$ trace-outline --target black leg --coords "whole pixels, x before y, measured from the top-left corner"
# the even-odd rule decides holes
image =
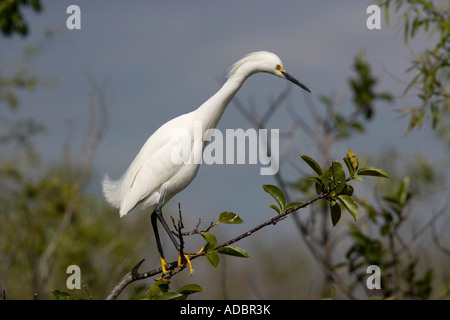
[[[179,258],[178,263],[179,267],[185,266],[184,262],[180,259],[183,259],[180,252],[181,248],[177,240],[164,219],[162,212],[162,205],[163,207],[166,191],[164,187],[161,188],[161,195],[156,208],[151,215],[151,221],[155,236],[160,257],[163,274],[168,273],[165,267],[167,264],[164,258],[164,256],[161,243],[157,226],[157,218],[163,226],[170,238],[175,247],[178,252]],[[192,266],[188,255],[184,255],[184,259],[189,265],[190,273],[193,274]]]
[[[156,216],[159,220],[169,236],[177,251],[180,251],[180,247],[176,239],[163,217],[162,212],[162,207],[164,203],[166,193],[166,189],[165,187],[161,187],[161,195],[154,213],[152,213],[152,219],[153,219],[156,220],[156,218],[153,218],[153,214],[156,214]],[[156,228],[156,222],[154,225],[154,231]],[[157,232],[155,232],[155,235],[157,235]],[[152,224],[153,224],[153,220],[152,220]]]
[[[160,257],[164,259],[164,256],[161,243],[157,226],[157,214],[155,210],[151,215],[151,221],[155,237],[159,254],[160,254]]]
[[[171,231],[169,227],[163,217],[162,212],[163,211],[155,211],[157,217],[166,231],[175,247],[177,251],[180,251],[180,247],[174,235]]]

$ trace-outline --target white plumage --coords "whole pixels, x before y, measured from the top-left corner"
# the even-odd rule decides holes
[[[104,196],[112,206],[118,208],[121,218],[140,204],[142,208],[147,208],[152,212],[152,224],[154,229],[163,268],[165,263],[156,225],[156,217],[160,220],[168,233],[177,250],[180,250],[178,244],[169,229],[162,216],[161,207],[175,195],[187,187],[197,174],[200,165],[191,160],[184,163],[173,161],[173,153],[181,148],[192,151],[189,156],[199,158],[205,146],[203,141],[200,148],[194,148],[194,139],[174,139],[175,135],[181,131],[192,137],[194,136],[194,123],[201,123],[202,137],[206,130],[215,128],[228,104],[247,78],[255,73],[264,72],[289,80],[310,93],[310,90],[286,72],[279,57],[273,53],[263,51],[252,53],[235,63],[230,69],[227,80],[220,90],[194,111],[179,116],[162,125],[158,130],[151,135],[122,177],[115,181],[106,176],[102,183]]]
[[[125,215],[140,203],[143,208],[147,208],[152,211],[157,205],[161,195],[160,190],[163,185],[167,188],[164,204],[168,201],[177,193],[184,189],[194,178],[198,170],[199,165],[183,164],[179,164],[173,163],[171,157],[172,151],[176,144],[171,137],[174,132],[181,128],[187,128],[192,121],[193,113],[188,113],[171,120],[162,126],[148,139],[123,176],[118,181],[111,181],[107,175],[103,182],[103,190],[105,197],[110,204],[119,209],[121,217]]]
[[[234,64],[230,70],[228,79],[219,91],[197,109],[173,119],[164,124],[154,133],[148,139],[125,173],[119,180],[113,181],[107,175],[103,181],[103,192],[106,199],[112,206],[119,208],[120,216],[124,216],[138,205],[153,211],[160,200],[162,186],[166,187],[166,193],[163,205],[169,201],[173,196],[183,190],[195,177],[199,168],[199,164],[188,163],[184,164],[174,164],[171,158],[173,149],[177,142],[173,141],[172,135],[176,130],[185,129],[193,135],[193,127],[194,121],[200,121],[203,130],[215,128],[226,107],[247,78],[251,75],[258,72],[266,72],[289,80],[299,85],[299,82],[285,72],[279,57],[272,53],[263,51],[249,54]],[[300,84],[302,88],[309,91],[306,87]],[[194,148],[192,140],[190,148]]]

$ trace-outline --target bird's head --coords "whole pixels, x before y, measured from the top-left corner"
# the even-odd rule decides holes
[[[270,52],[264,51],[260,51],[258,52],[250,53],[245,57],[237,62],[233,65],[229,72],[229,77],[235,74],[240,74],[246,77],[258,72],[264,72],[269,73],[274,75],[288,80],[299,86],[308,92],[311,92],[305,85],[300,82],[294,77],[287,73],[283,66],[281,59],[275,54]]]

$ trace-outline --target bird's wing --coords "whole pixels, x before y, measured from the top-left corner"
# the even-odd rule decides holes
[[[183,152],[183,146],[187,146],[184,150],[191,149],[192,137],[184,135],[183,132],[187,133],[188,129],[183,127],[188,123],[189,118],[187,113],[168,122],[158,129],[146,142],[124,175],[122,183],[122,194],[123,196],[120,207],[120,213],[123,215],[132,210],[140,202],[145,201],[146,206],[156,205],[159,199],[159,192],[162,184],[168,181],[180,171],[185,163],[179,161],[179,151]]]

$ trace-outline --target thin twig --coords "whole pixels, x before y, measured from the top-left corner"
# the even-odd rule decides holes
[[[88,287],[86,283],[82,280],[81,279],[83,289],[84,289],[88,296],[90,300],[95,300],[91,293],[91,292]]]
[[[205,229],[201,230],[198,229],[201,223],[201,219],[199,217],[198,223],[192,231],[186,232],[184,232],[180,231],[184,228],[183,219],[182,221],[181,206],[179,202],[178,205],[179,219],[178,223],[175,223],[174,217],[170,217],[172,218],[172,222],[175,229],[176,230],[171,232],[179,238],[180,242],[183,241],[182,237],[185,236],[191,236],[195,234],[200,234],[206,232],[207,232],[213,227],[217,225],[218,223],[211,222],[209,226]]]
[[[270,104],[268,109],[265,113],[261,118],[259,124],[258,129],[263,129],[270,118],[275,112],[275,111],[281,107],[283,102],[287,97],[290,93],[291,89],[291,85],[288,84],[285,90],[284,90],[278,95],[277,99]]]
[[[409,241],[396,251],[396,254],[399,255],[403,253],[403,251],[408,250],[413,244],[415,242],[423,235],[428,228],[432,228],[440,217],[445,213],[448,212],[445,210],[449,207],[446,205],[437,213],[430,219],[430,221],[423,226],[414,234],[413,235]]]
[[[217,223],[211,222],[209,226],[207,228],[200,230],[198,229],[201,223],[201,219],[199,219],[199,221],[195,228],[191,231],[187,232],[181,232],[181,237],[182,236],[192,236],[192,235],[204,233],[209,231],[209,230],[217,225]],[[179,236],[180,235],[178,232],[172,231],[173,234],[177,236]]]

